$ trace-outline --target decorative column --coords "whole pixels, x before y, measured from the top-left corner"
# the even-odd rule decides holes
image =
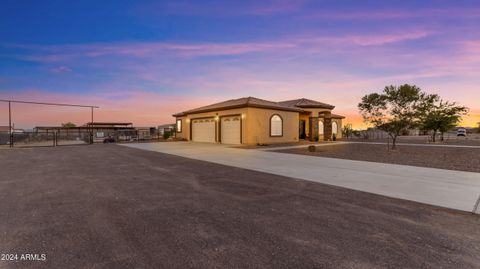
[[[332,139],[332,123],[331,112],[329,111],[326,111],[322,112],[323,117],[324,131],[324,141],[331,141]]]
[[[318,138],[319,133],[318,124],[319,118],[317,117],[309,117],[309,140],[311,141],[315,141],[315,138]]]

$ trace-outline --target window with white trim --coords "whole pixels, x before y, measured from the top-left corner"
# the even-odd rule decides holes
[[[283,122],[282,118],[278,115],[274,114],[270,119],[270,136],[283,136]]]
[[[178,133],[182,132],[182,120],[180,119],[178,119],[176,123],[176,130]]]

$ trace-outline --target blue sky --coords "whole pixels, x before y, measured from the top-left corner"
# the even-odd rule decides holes
[[[347,116],[347,120],[361,126],[356,106],[361,96],[369,92],[382,90],[385,85],[409,83],[416,84],[427,91],[441,94],[446,99],[460,102],[472,108],[466,122],[470,125],[480,120],[479,90],[480,73],[480,4],[476,1],[204,1],[8,1],[2,1],[0,12],[0,97],[47,101],[53,100],[100,105],[99,116],[109,120],[129,120],[142,125],[154,125],[171,121],[170,114],[193,107],[244,96],[254,96],[271,100],[306,97],[337,105],[336,112]],[[82,116],[72,113],[58,120],[46,111],[32,121],[31,108],[26,108],[16,119],[19,126],[39,123],[58,124],[59,120],[83,120]],[[0,107],[0,121],[4,120],[3,113]]]

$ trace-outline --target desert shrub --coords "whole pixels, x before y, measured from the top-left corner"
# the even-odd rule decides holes
[[[168,139],[171,137],[171,132],[167,131],[166,130],[163,134],[163,139],[167,140]]]

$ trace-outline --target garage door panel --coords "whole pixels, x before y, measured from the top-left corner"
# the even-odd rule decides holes
[[[230,116],[226,117],[222,117],[221,122],[221,142],[224,144],[241,144],[241,120],[240,116]]]
[[[215,143],[215,134],[216,130],[215,125],[215,121],[212,117],[207,119],[198,119],[192,120],[192,141],[199,142],[206,142]]]

